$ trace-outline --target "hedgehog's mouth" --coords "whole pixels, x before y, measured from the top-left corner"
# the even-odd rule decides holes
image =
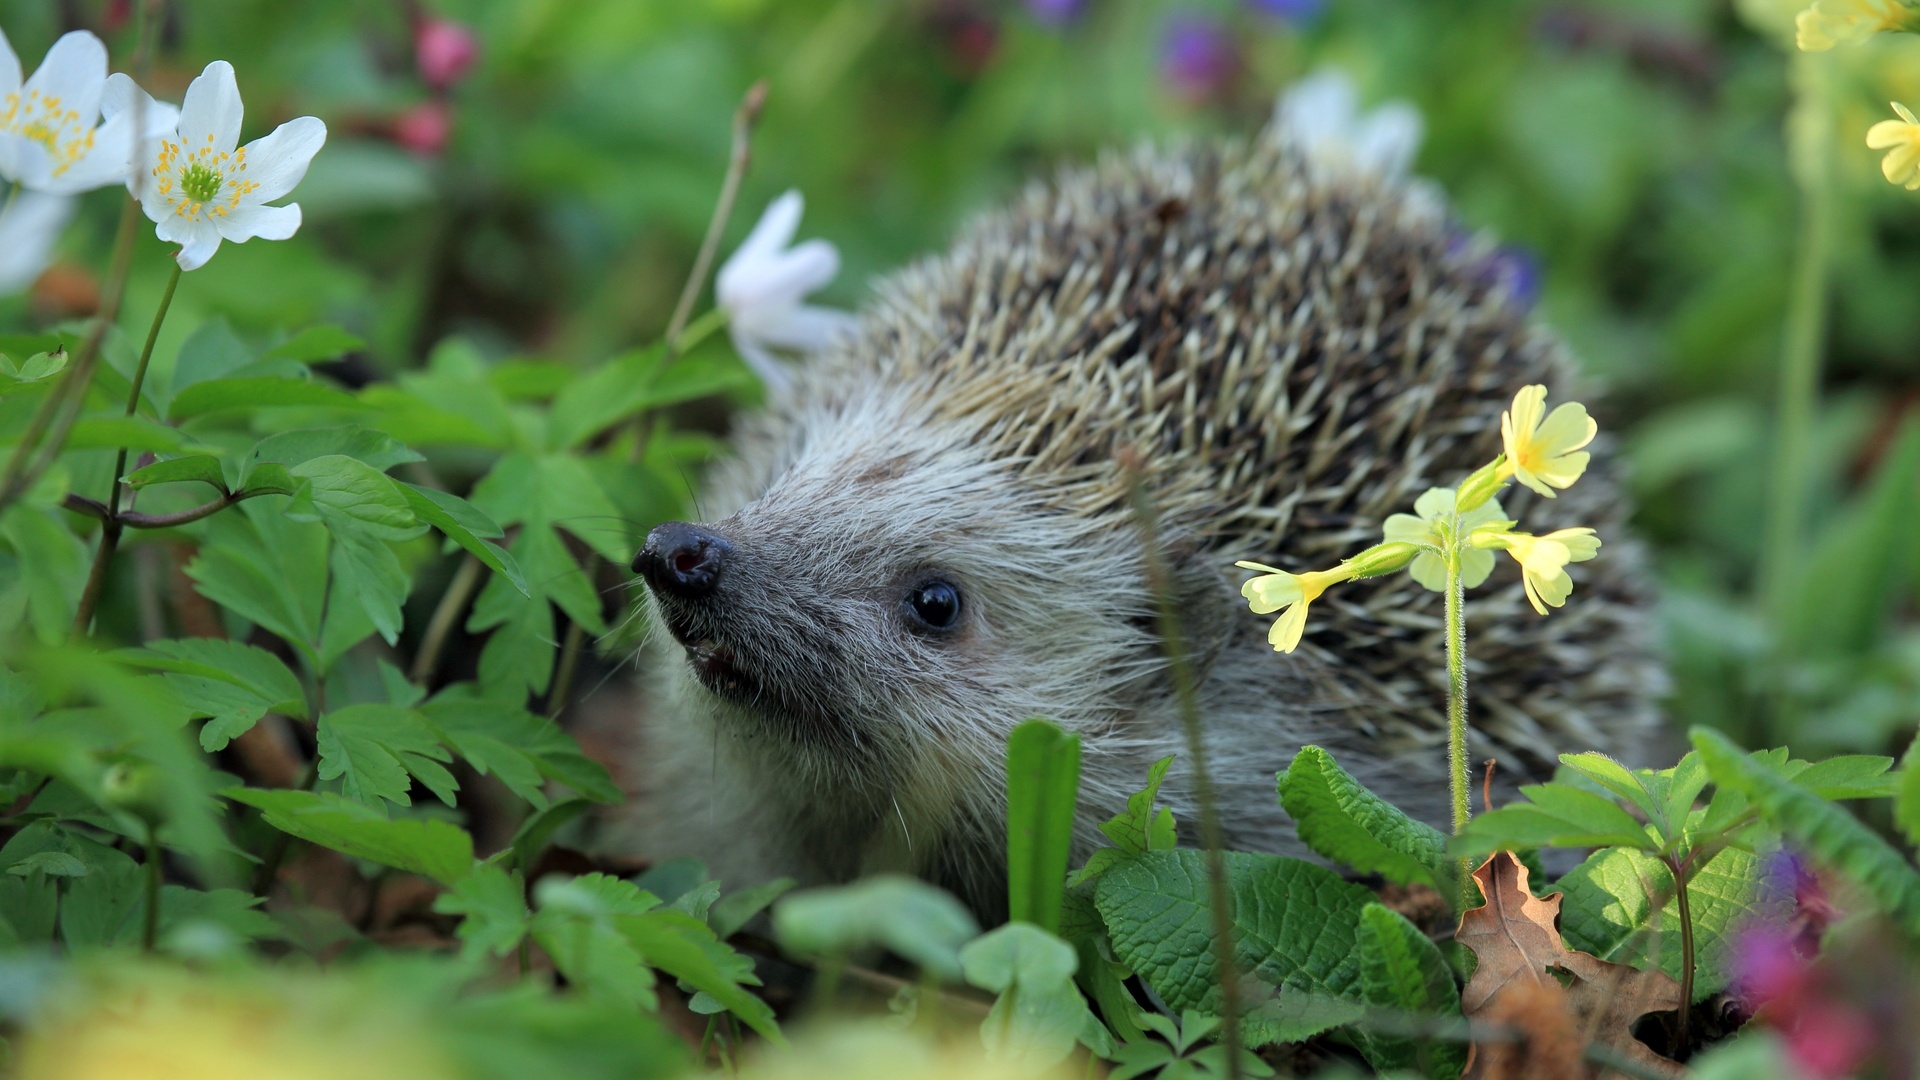
[[[668,630],[686,651],[688,665],[702,685],[715,694],[731,698],[744,699],[754,696],[757,688],[755,683],[739,669],[733,649],[705,635],[680,613],[669,613],[665,621]]]

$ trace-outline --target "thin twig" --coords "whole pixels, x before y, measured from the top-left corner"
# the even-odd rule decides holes
[[[1148,581],[1157,603],[1159,627],[1193,765],[1195,799],[1199,809],[1202,842],[1205,850],[1216,967],[1221,993],[1222,1044],[1225,1052],[1227,1080],[1239,1080],[1241,1074],[1240,989],[1232,935],[1233,920],[1224,854],[1223,834],[1208,764],[1194,675],[1185,653],[1171,577],[1159,546],[1157,515],[1145,482],[1143,458],[1135,452],[1122,454],[1120,464],[1127,476],[1131,501],[1141,534]]]
[[[483,565],[478,558],[469,554],[459,567],[431,617],[409,674],[410,681],[424,688],[432,677],[444,648],[458,619],[482,580]]]
[[[750,160],[750,141],[753,128],[764,105],[767,93],[767,83],[763,79],[750,87],[734,114],[731,157],[719,198],[694,264],[671,317],[666,334],[666,355],[669,360],[678,352],[681,332],[685,329],[703,287],[731,213]]]
[[[242,501],[264,495],[284,492],[244,489],[189,509],[166,514],[144,514],[128,511],[114,515],[110,507],[92,498],[70,493],[63,499],[63,506],[68,510],[117,524],[123,528],[146,529],[161,529],[178,527],[203,519]]]

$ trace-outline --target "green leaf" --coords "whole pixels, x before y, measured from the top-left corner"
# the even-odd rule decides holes
[[[1896,823],[1905,834],[1911,844],[1920,845],[1920,738],[1916,738],[1910,746],[1903,759],[1894,804],[1894,814]]]
[[[354,425],[288,431],[270,436],[257,443],[243,460],[247,468],[257,468],[266,462],[294,467],[319,457],[342,456],[351,457],[382,473],[396,465],[423,460],[422,456],[386,433]]]
[[[1460,1012],[1459,988],[1439,949],[1425,934],[1390,908],[1370,902],[1362,909],[1357,940],[1360,963],[1360,993],[1368,1005],[1412,1016],[1458,1016]],[[1406,1069],[1437,1080],[1455,1080],[1465,1066],[1465,1048],[1460,1044],[1363,1031],[1359,1043],[1370,1064],[1382,1071]]]
[[[1008,806],[1008,879],[1011,920],[1029,922],[1052,934],[1059,930],[1062,900],[1071,846],[1079,779],[1080,741],[1046,720],[1034,719],[1017,726],[1008,738],[1006,779]]]
[[[603,766],[586,757],[575,740],[556,723],[508,703],[475,695],[473,684],[459,684],[442,692],[418,710],[436,736],[484,775],[497,775],[509,788],[539,809],[548,805],[541,787],[545,779],[563,783],[588,799],[603,803],[617,803],[623,796]]]
[[[1317,746],[1304,746],[1279,780],[1280,802],[1295,824],[1301,840],[1322,857],[1348,866],[1361,873],[1377,873],[1398,884],[1422,883],[1446,893],[1450,890],[1450,861],[1445,854],[1446,838],[1438,830],[1413,819],[1369,791],[1341,769],[1327,751]]]
[[[742,929],[758,914],[795,887],[795,879],[782,877],[745,889],[726,894],[714,903],[708,913],[708,921],[719,939],[727,939]]]
[[[1823,798],[1833,800],[1892,797],[1896,789],[1897,778],[1887,773],[1893,763],[1893,758],[1876,755],[1843,755],[1812,763],[1792,761],[1781,771],[1796,783]]]
[[[1513,803],[1475,817],[1450,847],[1455,856],[1480,856],[1496,850],[1545,846],[1584,847],[1612,845],[1651,849],[1658,847],[1643,825],[1618,804],[1605,797],[1565,783],[1550,783],[1520,788],[1524,802]]]
[[[37,352],[17,364],[7,356],[0,354],[0,395],[46,379],[65,369],[69,357],[62,348],[51,351]]]
[[[50,644],[66,640],[71,634],[80,595],[84,587],[90,562],[87,548],[50,509],[18,503],[0,513],[0,543],[12,552],[13,558],[0,557],[0,625],[21,625],[21,617],[39,640]]]
[[[1084,1036],[1098,1055],[1112,1056],[1112,1041],[1072,982],[1079,963],[1074,947],[1031,924],[1010,923],[973,940],[960,950],[959,958],[968,983],[998,995],[980,1031],[991,1056],[1042,1069],[1063,1063]]]
[[[356,410],[364,408],[361,402],[352,396],[325,384],[302,379],[263,377],[237,377],[199,382],[185,388],[171,400],[167,419],[176,422],[224,410],[284,406],[321,406]]]
[[[571,799],[556,803],[530,816],[523,822],[509,846],[512,853],[513,865],[522,872],[530,871],[557,831],[591,808],[593,804],[586,799]]]
[[[193,714],[210,718],[199,734],[202,748],[212,753],[225,748],[229,741],[248,730],[269,711],[304,720],[308,714],[304,692],[298,677],[278,658],[264,650],[223,639],[199,638],[156,641],[143,649],[120,651],[115,658],[134,665],[165,672],[164,680]]]
[[[188,386],[228,375],[245,367],[255,359],[253,351],[223,319],[212,319],[198,326],[180,346],[171,375],[169,394],[176,396]]]
[[[329,325],[317,325],[305,329],[261,354],[261,361],[292,360],[303,364],[332,360],[366,347],[364,341],[338,327]]]
[[[1276,995],[1247,1018],[1249,1042],[1298,1041],[1359,1016],[1357,938],[1360,910],[1374,898],[1369,891],[1320,866],[1289,858],[1229,852],[1224,855],[1233,912],[1233,949],[1239,972],[1264,982]],[[1205,852],[1186,849],[1135,854],[1100,877],[1094,896],[1118,959],[1146,981],[1169,1008],[1220,1015],[1221,1007]]]
[[[1810,855],[1853,879],[1912,935],[1920,936],[1920,874],[1897,850],[1846,811],[1744,754],[1722,734],[1696,725],[1688,734],[1715,782],[1744,792],[1771,823]]]
[[[382,800],[409,806],[410,775],[451,807],[459,783],[441,764],[452,759],[418,712],[385,704],[363,704],[343,707],[321,716],[318,727],[319,777],[323,780],[340,780],[345,796],[374,807]]]
[[[656,910],[642,914],[617,917],[613,925],[638,952],[644,962],[709,995],[776,1046],[786,1044],[769,1005],[744,987],[759,984],[751,961],[720,941],[704,921],[677,910]]]
[[[525,900],[524,883],[521,877],[489,862],[476,865],[472,871],[435,899],[433,910],[440,913],[464,916],[455,933],[463,943],[463,953],[469,956],[486,954],[505,956],[516,948],[529,931],[532,917]]]
[[[472,838],[464,831],[442,820],[390,820],[379,810],[336,795],[301,791],[234,788],[222,792],[228,798],[261,810],[268,824],[295,837],[351,856],[420,875],[451,887],[473,870]]]
[[[789,895],[774,906],[773,921],[776,935],[783,946],[802,955],[843,956],[868,946],[884,946],[937,978],[952,981],[961,976],[958,948],[979,934],[978,925],[964,906],[947,893],[928,883],[895,874],[879,874],[850,885],[809,889]]]
[[[685,361],[663,366],[664,346],[656,345],[619,355],[599,367],[564,384],[555,398],[549,420],[549,446],[560,451],[575,448],[598,432],[642,412],[751,385],[743,370],[696,361]]]
[[[19,877],[42,874],[52,877],[83,877],[89,873],[89,868],[79,858],[64,852],[44,851],[29,855],[7,867],[6,872]]]
[[[160,483],[196,481],[208,484],[225,494],[228,490],[219,458],[208,455],[192,455],[157,462],[134,471],[124,479],[130,487],[137,489]]]
[[[1779,621],[1785,655],[1851,657],[1870,653],[1882,638],[1894,605],[1902,595],[1916,505],[1915,491],[1920,490],[1920,425],[1908,420],[1883,458],[1867,489],[1845,505],[1823,515],[1823,526],[1805,557],[1805,565],[1820,568],[1820,573],[1797,576],[1792,613]]]
[[[632,944],[615,925],[615,916],[644,914],[659,904],[656,898],[621,880],[597,873],[571,879],[548,877],[535,884],[536,913],[531,923],[533,936],[567,978],[588,992],[653,1010],[657,1008],[656,979]]]
[[[1596,852],[1557,882],[1564,895],[1560,928],[1568,945],[1606,960],[1644,969],[1659,968],[1677,981],[1681,980],[1683,952],[1679,932],[1678,901],[1666,863],[1645,852],[1610,847]],[[1726,848],[1695,871],[1688,889],[1696,952],[1694,996],[1697,1002],[1727,987],[1731,937],[1744,926],[1781,921],[1790,913],[1781,898],[1769,902],[1764,886],[1762,859],[1753,853]]]
[[[411,586],[411,579],[388,544],[384,541],[352,529],[334,531],[334,542],[329,554],[330,586],[341,598],[349,601],[372,629],[377,629],[390,645],[396,643],[404,621],[402,607]],[[334,623],[345,613],[336,606],[329,610],[329,623]]]
[[[1068,878],[1067,885],[1073,887],[1088,883],[1125,856],[1139,854],[1152,850],[1170,850],[1176,845],[1176,823],[1170,808],[1161,807],[1156,814],[1153,807],[1159,789],[1174,758],[1170,755],[1151,765],[1147,787],[1128,798],[1127,810],[1099,826],[1101,830],[1117,847],[1095,851],[1083,867]]]
[[[401,482],[399,488],[418,518],[431,525],[479,559],[486,566],[505,577],[523,596],[531,595],[513,555],[482,538],[503,536],[502,529],[466,501],[450,494]]]
[[[356,529],[371,537],[384,540],[407,540],[419,535],[423,530],[399,484],[377,469],[347,455],[335,454],[310,459],[290,469],[291,476],[309,481],[308,492],[314,512],[337,533]],[[291,505],[287,512],[298,520],[311,519],[299,516]]]
[[[1637,807],[1651,819],[1661,812],[1641,778],[1615,760],[1603,754],[1591,751],[1577,754],[1563,754],[1558,757],[1562,764],[1599,784]]]
[[[116,411],[85,415],[75,422],[64,445],[66,451],[127,448],[131,450],[179,453],[195,445],[189,437],[178,429],[141,415],[127,416]]]

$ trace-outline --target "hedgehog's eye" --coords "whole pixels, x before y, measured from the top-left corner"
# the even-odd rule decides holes
[[[915,587],[908,597],[908,607],[915,619],[930,629],[943,630],[951,628],[960,617],[961,599],[958,588],[946,582],[935,580],[922,583]]]

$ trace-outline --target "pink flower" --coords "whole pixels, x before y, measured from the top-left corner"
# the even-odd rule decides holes
[[[418,21],[415,30],[416,63],[422,79],[428,86],[436,90],[447,90],[464,77],[478,57],[479,48],[477,39],[469,27],[461,23],[430,16]]]
[[[450,138],[453,122],[453,110],[444,102],[430,101],[412,107],[396,118],[393,127],[393,138],[403,147],[422,156],[435,156],[442,152]]]
[[[1857,1009],[1827,1001],[1816,1001],[1800,1010],[1789,1028],[1784,1024],[1788,1054],[1813,1080],[1840,1080],[1853,1076],[1874,1050],[1876,1032],[1868,1018]]]

